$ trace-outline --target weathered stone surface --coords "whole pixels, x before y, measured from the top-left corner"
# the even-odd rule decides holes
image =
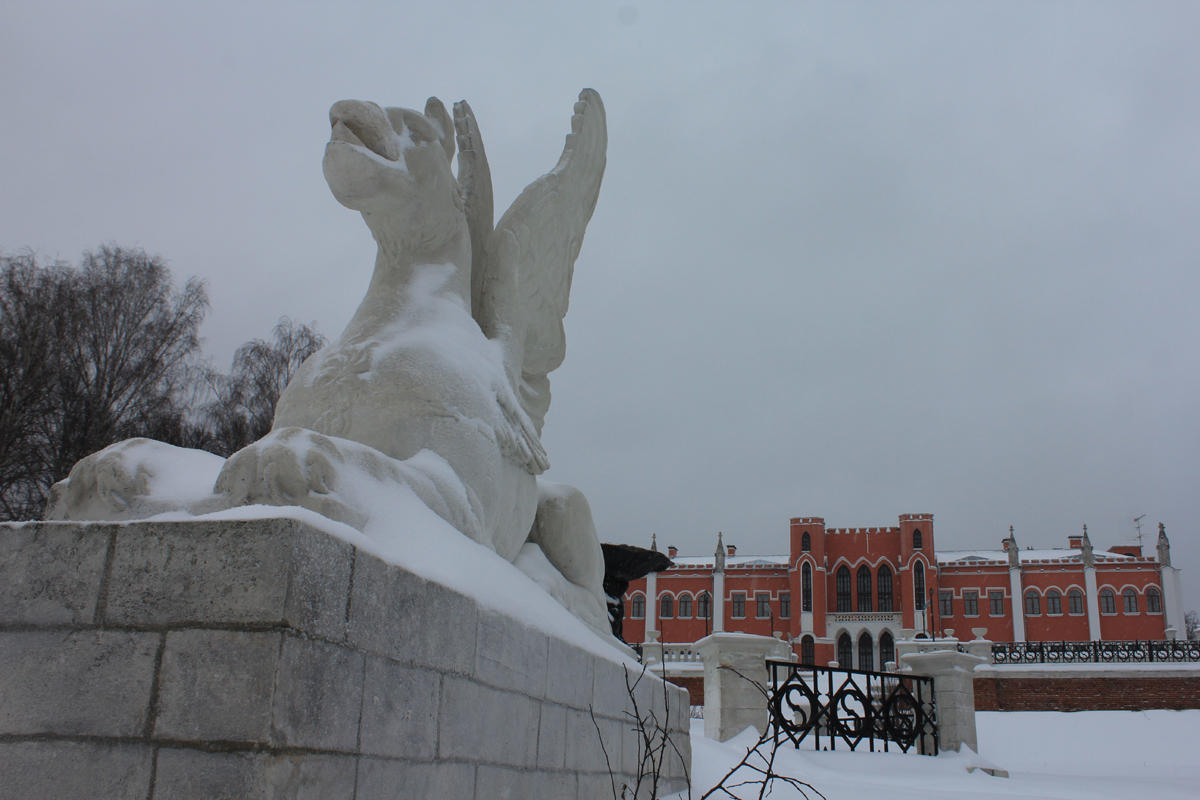
[[[70,631],[24,631],[0,633],[0,734],[31,734],[50,733],[64,735],[123,736],[140,735],[145,727],[149,706],[155,658],[161,636],[157,634],[94,630]]]
[[[277,745],[352,752],[356,749],[362,698],[364,655],[358,652],[329,643],[285,636],[275,685],[274,724]]]
[[[566,723],[568,708],[550,703],[542,703],[540,710],[540,718],[538,730],[537,768],[549,770],[559,770],[564,768],[566,752]]]
[[[443,691],[439,722],[439,759],[467,760],[520,767],[532,766],[536,763],[538,710],[534,701],[523,695],[497,690],[462,678],[446,677],[443,682]]]
[[[86,625],[92,623],[103,577],[107,549],[115,525],[87,526],[53,523],[0,524],[0,623],[7,625]]]
[[[620,769],[621,750],[619,738],[613,735],[613,721],[605,718],[598,718],[594,721],[588,712],[569,709],[566,716],[566,749],[574,769],[591,772],[607,772],[611,767],[615,772]],[[605,737],[604,748],[608,748],[608,761],[605,757],[605,751],[601,746],[601,736]],[[600,733],[596,730],[600,725]]]
[[[571,773],[535,772],[522,771],[493,766],[480,766],[477,771],[475,791],[475,800],[526,800],[530,798],[546,798],[547,800],[559,798],[573,798],[577,796],[577,785],[576,776]]]
[[[373,557],[360,553],[356,559],[348,636],[352,646],[408,663],[459,674],[470,674],[475,666],[478,604],[470,598]]]
[[[301,756],[271,756],[254,753],[214,753],[191,750],[161,749],[158,755],[154,800],[288,800],[353,800],[356,766],[354,758],[310,754]]]
[[[282,634],[210,630],[184,630],[168,632],[160,673],[159,704],[154,733],[155,738],[191,741],[206,740],[271,743],[272,702]]]
[[[152,769],[152,751],[150,747],[137,744],[118,744],[80,743],[61,741],[26,741],[22,742],[0,742],[0,800],[128,800],[144,800],[148,794]]]
[[[593,664],[593,689],[591,706],[597,715],[620,717],[629,703],[628,686],[636,681],[641,671],[640,667],[627,667],[602,658],[595,658]]]
[[[361,752],[373,755],[396,757],[418,760],[433,760],[437,755],[438,731],[438,713],[441,697],[441,679],[436,672],[406,666],[382,657],[367,656],[362,707],[361,732]]]
[[[547,681],[548,636],[510,618],[485,610],[480,610],[479,617],[474,678],[487,684],[540,698],[544,693]]]
[[[290,543],[299,524],[289,519],[268,520],[162,523],[141,523],[119,528],[109,577],[106,623],[114,625],[160,626],[194,623],[269,623],[282,621],[287,589],[287,565]]]
[[[472,800],[475,796],[476,768],[474,764],[446,762],[418,763],[361,757],[359,761],[357,798],[361,800],[414,800],[418,798],[444,798],[448,800]]]
[[[355,548],[347,543],[310,526],[297,523],[292,541],[288,570],[287,594],[284,615],[285,624],[306,634],[335,641],[343,641],[346,636],[350,580],[356,553]]]
[[[587,709],[592,702],[594,656],[579,648],[555,638],[550,638],[547,661],[545,698],[550,701],[570,706],[577,709]]]

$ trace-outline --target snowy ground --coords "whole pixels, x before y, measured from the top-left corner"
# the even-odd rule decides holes
[[[936,800],[956,798],[1044,798],[1090,800],[1137,798],[1196,800],[1200,795],[1197,773],[1200,766],[1200,710],[1131,712],[982,712],[976,715],[981,755],[967,753],[931,757],[899,754],[802,751],[779,749],[775,770],[812,784],[828,800]],[[744,734],[722,745],[703,737],[703,720],[693,720],[693,800],[697,800],[731,769],[758,737]],[[1010,771],[1009,779],[992,777],[982,772],[966,773],[968,765],[990,763]],[[779,782],[770,796],[775,800],[790,800],[804,796]],[[758,787],[740,789],[733,795],[744,800],[758,797]]]

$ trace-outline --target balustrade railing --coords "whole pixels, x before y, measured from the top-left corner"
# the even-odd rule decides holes
[[[815,750],[836,750],[840,745],[853,751],[865,743],[873,753],[879,746],[885,753],[893,746],[904,752],[914,749],[921,754],[936,755],[938,751],[936,718],[932,678],[802,665],[792,662],[768,660],[768,706],[774,746],[789,742],[799,749],[802,743],[810,743]]]
[[[1176,640],[1158,641],[1104,641],[1082,642],[1069,641],[1051,642],[994,643],[992,647],[993,663],[997,665],[1039,664],[1104,663],[1149,663],[1200,662],[1200,641]]]

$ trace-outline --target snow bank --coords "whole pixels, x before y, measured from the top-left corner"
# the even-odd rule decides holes
[[[1200,741],[1200,711],[1160,711],[1138,712],[1100,711],[1071,713],[1049,712],[979,712],[977,718],[981,755],[968,752],[934,757],[893,753],[799,751],[780,747],[775,760],[775,771],[809,783],[830,800],[983,800],[987,798],[1054,798],[1058,800],[1099,800],[1151,796],[1158,800],[1193,800],[1197,795],[1195,772],[1196,743]],[[692,721],[693,781],[692,798],[700,798],[736,764],[758,737],[750,730],[723,744],[704,738],[702,719]],[[805,795],[777,781],[770,796],[774,800],[793,800]],[[967,773],[967,767],[993,765],[1010,771],[1010,779],[995,778],[979,771]],[[734,798],[758,798],[758,785],[733,790]],[[682,792],[668,800],[684,800],[689,796]]]

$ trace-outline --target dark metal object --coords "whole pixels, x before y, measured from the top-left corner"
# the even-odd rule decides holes
[[[769,684],[768,705],[772,735],[776,746],[789,741],[797,748],[810,736],[815,750],[836,750],[839,742],[852,751],[865,742],[873,753],[879,743],[884,753],[894,746],[905,752],[915,748],[919,754],[936,755],[938,750],[933,678],[886,673],[809,666],[791,662],[768,660]]]
[[[1195,662],[1200,661],[1200,641],[1167,640],[1163,641],[1124,641],[995,643],[992,647],[993,661],[995,665],[1009,664],[1108,663]]]
[[[611,544],[605,543],[601,545],[605,563],[605,574],[603,583],[613,634],[623,643],[624,596],[631,581],[636,580],[648,574],[663,571],[674,563],[660,552],[623,544]]]

